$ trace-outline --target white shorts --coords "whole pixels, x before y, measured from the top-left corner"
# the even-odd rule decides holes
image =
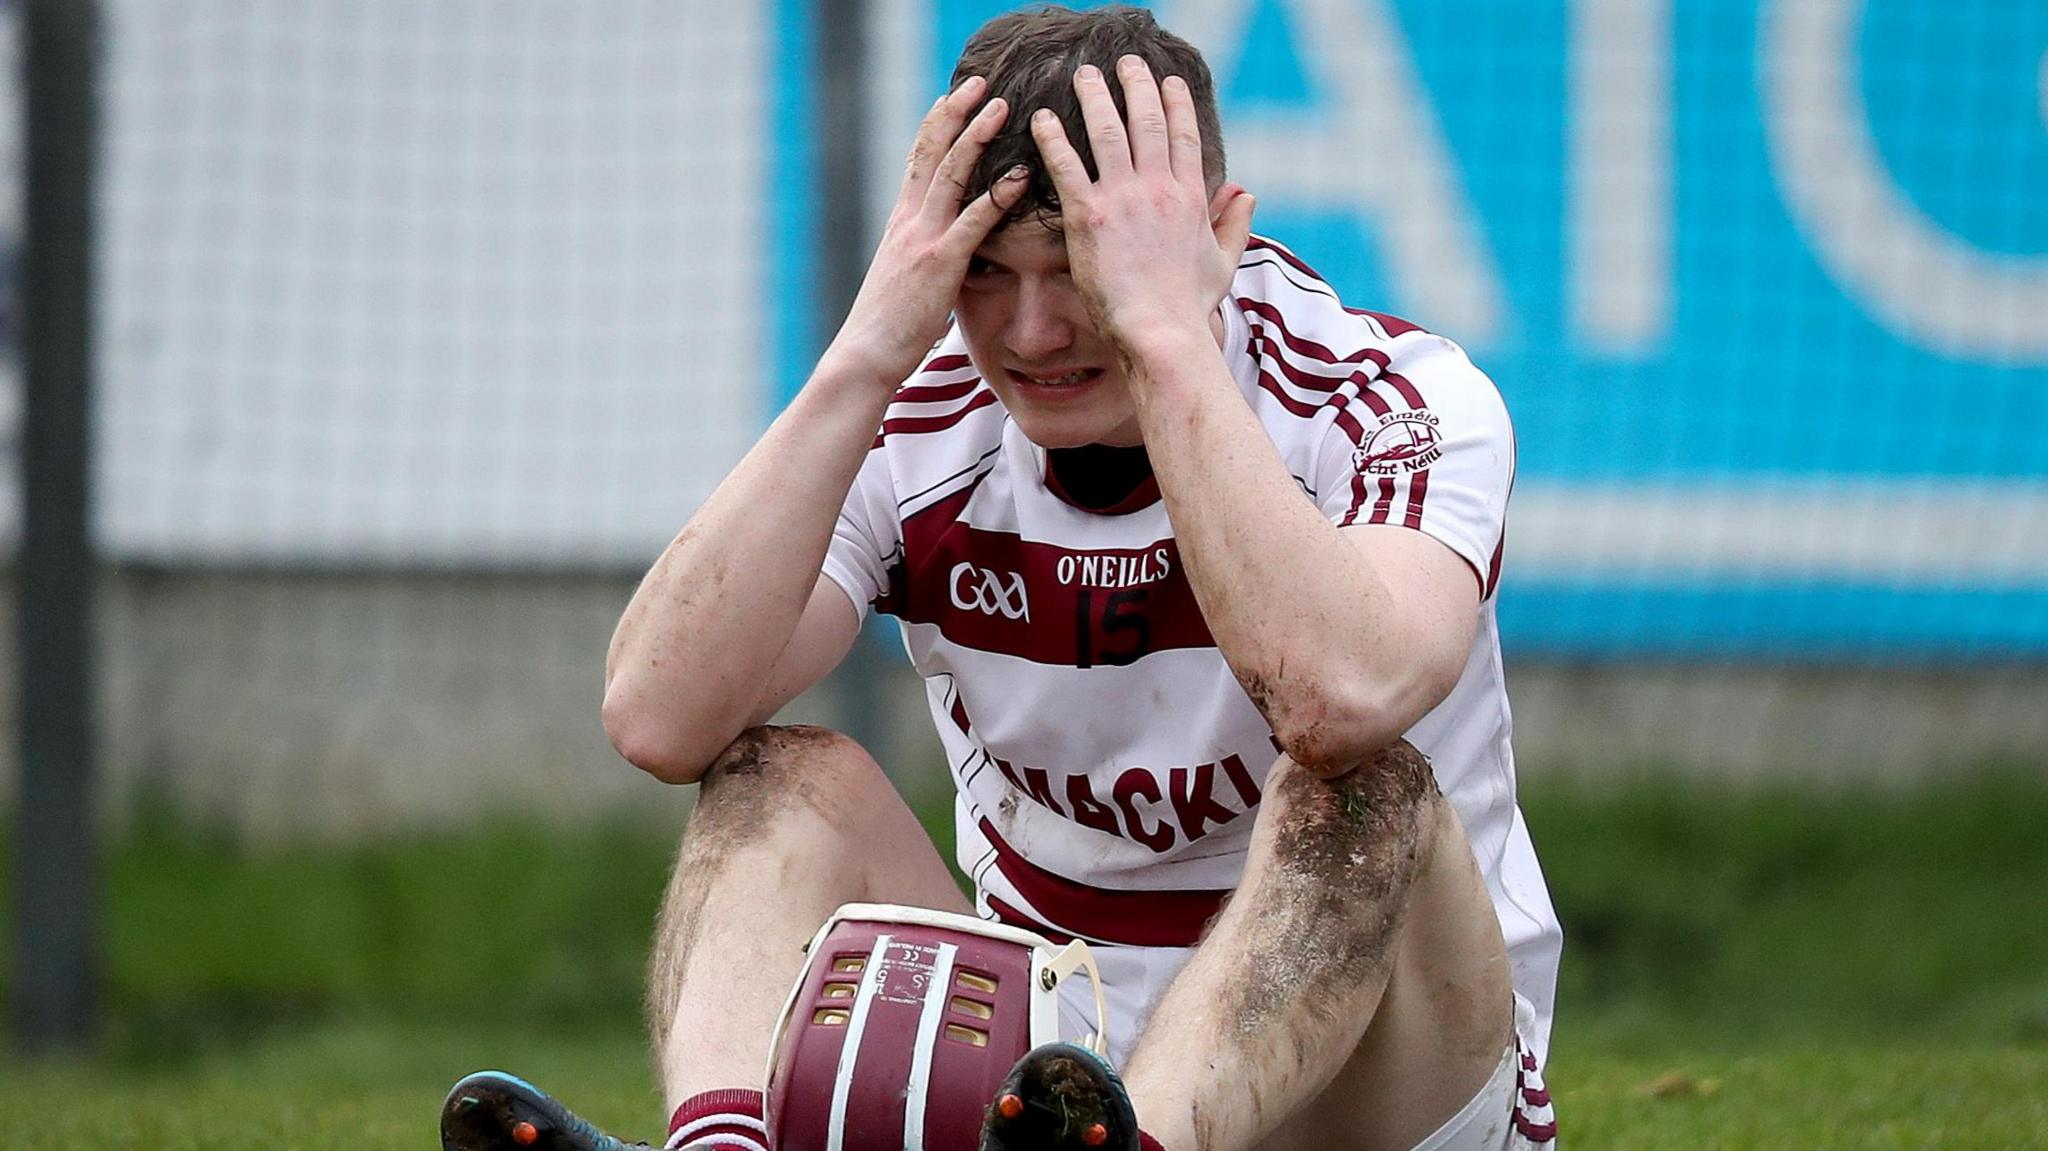
[[[1455,1115],[1419,1145],[1415,1151],[1547,1151],[1554,1146],[1556,1120],[1539,1062],[1521,1038],[1534,1028],[1534,1007],[1516,994],[1516,1036],[1484,1087]],[[1103,978],[1109,1055],[1114,1066],[1125,1066],[1139,1031],[1168,983],[1193,954],[1193,948],[1097,947],[1092,951]],[[1065,980],[1060,989],[1062,1039],[1081,1042],[1096,1032],[1094,996],[1084,977]]]
[[[1555,1147],[1556,1123],[1554,1111],[1535,1056],[1524,1048],[1519,1030],[1487,1082],[1460,1111],[1419,1144],[1414,1151],[1550,1151]],[[1517,996],[1518,1016],[1522,1000]]]

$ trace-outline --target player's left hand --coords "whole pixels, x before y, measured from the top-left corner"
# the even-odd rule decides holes
[[[1207,333],[1209,315],[1226,294],[1248,239],[1255,200],[1238,185],[1225,183],[1212,199],[1205,191],[1201,135],[1190,89],[1180,76],[1158,82],[1142,58],[1127,54],[1116,64],[1127,116],[1119,116],[1105,76],[1092,65],[1079,68],[1073,80],[1098,174],[1092,180],[1058,117],[1046,109],[1035,112],[1029,126],[1059,197],[1072,275],[1099,331],[1129,356],[1147,339]]]

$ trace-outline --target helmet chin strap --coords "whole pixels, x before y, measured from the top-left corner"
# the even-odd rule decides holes
[[[1061,983],[1078,971],[1085,970],[1088,976],[1095,1006],[1097,1024],[1092,1035],[1082,1044],[1104,1058],[1108,1058],[1107,1011],[1102,982],[1092,952],[1084,941],[1075,939],[1043,962],[1043,980],[1046,991],[1055,991]]]

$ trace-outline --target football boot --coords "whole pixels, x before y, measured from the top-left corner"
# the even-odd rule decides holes
[[[1089,1049],[1069,1043],[1048,1043],[1032,1050],[1016,1063],[985,1114],[980,1149],[987,1151],[1140,1151],[1139,1129],[1129,1097],[1117,1073],[1104,1058]]]
[[[600,1130],[534,1086],[517,1077],[498,1071],[479,1071],[459,1081],[450,1092],[442,1108],[440,1129],[444,1151],[647,1151],[649,1144],[625,1142]]]

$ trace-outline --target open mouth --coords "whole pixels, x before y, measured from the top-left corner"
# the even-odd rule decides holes
[[[1054,374],[1028,373],[1009,368],[1008,374],[1013,381],[1024,386],[1051,390],[1080,388],[1100,378],[1103,373],[1102,368],[1084,368],[1062,373]]]

